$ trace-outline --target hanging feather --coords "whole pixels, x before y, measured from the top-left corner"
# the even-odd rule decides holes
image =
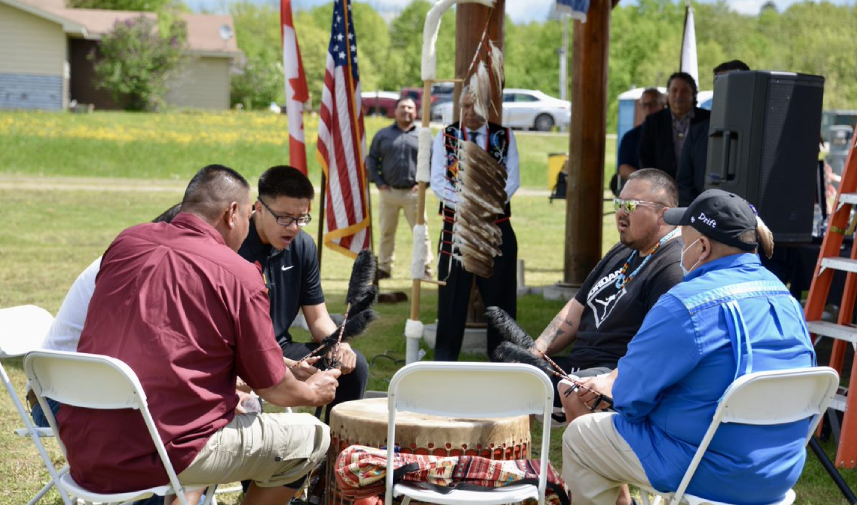
[[[491,68],[494,78],[496,86],[496,89],[501,90],[504,88],[505,75],[504,74],[504,55],[501,49],[491,40],[489,40],[489,55],[491,63]]]
[[[475,111],[478,115],[487,120],[489,113],[488,105],[492,103],[491,82],[490,76],[484,61],[480,61],[471,76],[468,84],[470,88]]]

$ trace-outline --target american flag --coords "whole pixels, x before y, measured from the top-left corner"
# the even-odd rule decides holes
[[[365,149],[365,138],[357,61],[357,42],[352,22],[350,0],[334,0],[331,38],[328,50],[322,99],[317,150],[317,157],[326,177],[326,226],[324,242],[328,247],[355,258],[358,252],[370,247],[368,203],[363,153]]]

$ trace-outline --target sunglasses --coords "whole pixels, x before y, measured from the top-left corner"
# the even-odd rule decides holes
[[[665,207],[665,205],[659,203],[639,200],[627,199],[613,198],[614,209],[616,212],[623,211],[626,213],[631,214],[635,212],[638,206],[645,206],[657,208],[661,207]]]

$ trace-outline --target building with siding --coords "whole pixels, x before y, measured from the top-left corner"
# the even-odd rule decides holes
[[[94,105],[98,109],[122,109],[125,104],[124,100],[114,100],[110,93],[95,86],[93,65],[87,56],[97,49],[101,37],[110,32],[115,23],[140,16],[155,17],[154,13],[66,8],[62,0],[0,0],[0,109],[65,110],[71,100]],[[230,69],[233,59],[242,55],[237,47],[232,16],[186,14],[181,16],[188,25],[188,58],[181,74],[173,78],[166,99],[172,106],[211,109],[228,109],[230,104]]]

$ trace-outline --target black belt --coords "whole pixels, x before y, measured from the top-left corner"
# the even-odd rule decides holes
[[[394,189],[412,189],[415,185],[416,187],[416,183],[408,186],[390,186]]]

